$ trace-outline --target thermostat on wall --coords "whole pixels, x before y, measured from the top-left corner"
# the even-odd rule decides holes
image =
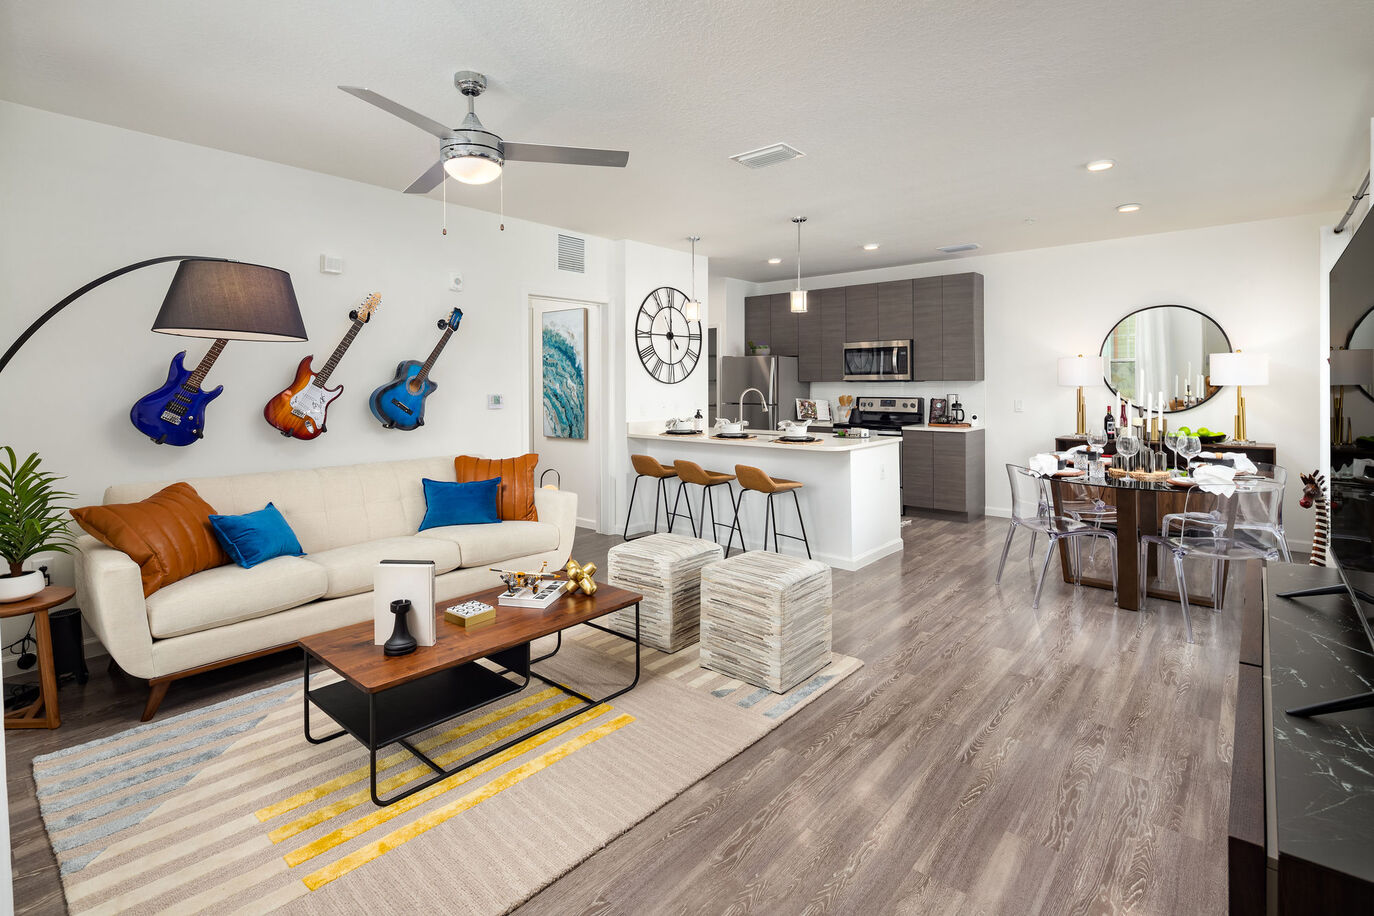
[[[343,258],[324,254],[320,254],[320,269],[321,273],[335,275],[342,274],[344,267]]]
[[[487,397],[487,409],[499,409],[503,408],[503,396],[500,394],[489,394]]]

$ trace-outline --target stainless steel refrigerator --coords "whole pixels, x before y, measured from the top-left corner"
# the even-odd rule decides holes
[[[724,357],[720,360],[718,416],[729,418],[743,418],[751,429],[776,429],[779,421],[796,419],[796,399],[809,397],[810,383],[798,382],[798,360],[794,357],[755,356],[751,357]],[[758,389],[758,393],[750,392],[741,407],[741,394],[749,388]]]

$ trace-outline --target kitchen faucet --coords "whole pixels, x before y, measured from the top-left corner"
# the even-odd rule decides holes
[[[745,395],[750,391],[754,391],[759,395],[762,406],[768,418],[768,429],[772,430],[771,408],[761,390],[751,387],[741,392],[741,396],[739,400],[741,415],[740,419],[743,419],[743,410],[745,399]]]

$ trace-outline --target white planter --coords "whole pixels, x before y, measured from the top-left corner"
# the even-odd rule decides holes
[[[36,594],[45,587],[45,579],[41,571],[35,570],[23,574],[17,577],[0,577],[0,603],[8,603],[23,600]]]

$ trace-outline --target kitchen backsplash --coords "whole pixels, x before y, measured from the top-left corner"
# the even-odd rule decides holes
[[[967,419],[978,415],[980,425],[985,425],[985,381],[971,382],[831,382],[811,384],[811,398],[818,400],[824,398],[830,401],[833,416],[839,397],[846,394],[855,397],[879,397],[898,398],[910,396],[918,396],[926,399],[926,416],[929,416],[929,402],[931,398],[946,398],[952,394],[957,394],[962,404]]]

